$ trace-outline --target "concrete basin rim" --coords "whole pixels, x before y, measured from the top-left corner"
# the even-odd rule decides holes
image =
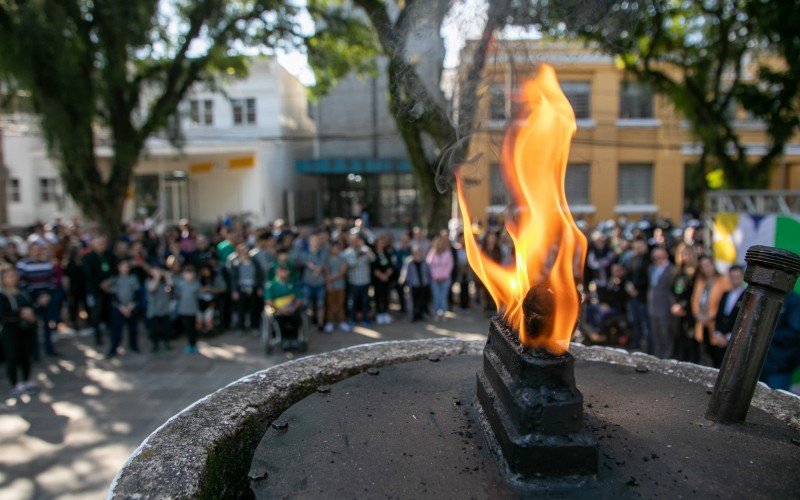
[[[346,347],[332,351],[302,357],[289,360],[244,376],[229,383],[195,401],[173,415],[149,434],[131,454],[122,465],[111,481],[106,499],[110,500],[114,498],[116,488],[122,475],[131,464],[137,459],[153,438],[159,434],[174,421],[182,417],[191,410],[200,405],[219,393],[239,384],[246,384],[253,380],[264,380],[274,371],[287,369],[296,364],[312,364],[316,361],[328,358],[334,358],[334,354],[348,351],[379,350],[388,346],[401,344],[406,345],[422,345],[434,343],[449,346],[461,345],[465,348],[464,352],[455,355],[468,354],[470,350],[481,351],[485,341],[477,340],[467,340],[451,338],[430,338],[428,339],[398,340],[390,340],[364,343]],[[431,349],[435,349],[436,345],[431,345]]]
[[[145,438],[127,459],[115,476],[109,488],[107,498],[112,498],[125,493],[116,491],[122,476],[153,440],[176,420],[183,418],[192,410],[236,386],[268,382],[272,372],[291,370],[295,367],[309,368],[316,365],[325,366],[341,358],[342,353],[354,352],[363,355],[346,358],[348,362],[338,367],[342,373],[360,367],[366,369],[370,363],[363,358],[375,351],[373,359],[377,367],[405,362],[413,359],[424,359],[425,355],[436,353],[445,356],[480,354],[485,343],[481,340],[468,340],[449,338],[425,339],[384,341],[361,344],[323,353],[290,360],[242,377],[199,399],[168,419]],[[586,346],[579,344],[572,344],[569,351],[578,359],[633,367],[641,364],[658,373],[679,378],[711,388],[719,371],[713,368],[674,360],[664,360],[642,353],[630,353],[622,349],[599,346]],[[752,405],[793,426],[800,428],[800,396],[784,391],[774,391],[761,382],[753,397]],[[196,462],[190,470],[200,474],[205,466],[205,462]],[[407,346],[408,350],[387,354],[388,347]],[[308,382],[308,378],[299,377],[291,386],[295,387]],[[211,447],[220,436],[212,436],[212,440],[205,448]],[[261,403],[267,403],[274,397],[269,397]],[[245,417],[240,415],[238,422],[243,421]],[[420,347],[426,350],[414,352]]]

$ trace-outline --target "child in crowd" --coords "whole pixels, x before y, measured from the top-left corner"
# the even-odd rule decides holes
[[[138,305],[141,286],[137,277],[131,274],[131,263],[127,260],[122,260],[117,264],[118,275],[111,279],[110,292],[112,303],[112,316],[111,343],[106,357],[111,358],[116,357],[121,341],[123,327],[127,324],[129,347],[132,352],[139,352],[137,339],[138,329]]]
[[[202,334],[206,335],[212,333],[215,328],[215,316],[217,308],[217,300],[220,294],[225,293],[226,289],[225,283],[223,277],[214,269],[212,265],[208,264],[200,268],[200,273],[199,278],[201,287],[201,291],[199,297],[200,329]]]
[[[170,316],[171,310],[170,304],[173,285],[170,274],[165,270],[154,266],[150,271],[150,276],[145,283],[148,296],[147,305],[147,319],[150,325],[150,335],[153,352],[158,352],[162,347],[166,350],[171,350],[170,339],[172,333]]]
[[[429,291],[431,280],[430,270],[424,257],[423,248],[416,245],[412,249],[411,254],[405,261],[404,265],[401,272],[400,281],[408,290],[410,297],[411,307],[408,308],[412,321],[419,321],[427,311],[427,307]]]
[[[344,331],[348,331],[350,327],[346,321],[345,312],[345,276],[347,272],[347,264],[345,260],[342,256],[342,243],[339,241],[334,241],[330,248],[330,252],[325,261],[324,270],[327,290],[325,303],[327,308],[326,315],[327,322],[325,326],[325,331],[331,333],[334,329],[334,325],[338,323],[339,329]]]
[[[198,353],[197,340],[198,335],[197,324],[197,319],[199,311],[199,300],[201,289],[201,285],[197,279],[195,267],[188,265],[183,268],[180,279],[176,280],[174,284],[175,295],[177,302],[176,310],[183,332],[187,337],[186,353]]]

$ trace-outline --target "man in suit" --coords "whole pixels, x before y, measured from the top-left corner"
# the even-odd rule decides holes
[[[744,290],[745,290],[744,277],[744,270],[740,265],[735,265],[730,267],[728,272],[731,289],[722,295],[720,301],[720,306],[715,317],[714,330],[710,342],[712,347],[710,353],[715,366],[720,366],[724,356],[725,350],[733,332],[733,328],[740,309]]]
[[[673,340],[670,332],[671,286],[673,267],[670,263],[666,248],[658,247],[651,251],[652,264],[649,270],[647,297],[648,314],[650,322],[650,341],[648,345],[648,353],[662,359],[666,359],[672,356]]]
[[[629,320],[632,327],[632,336],[628,346],[633,349],[640,349],[642,341],[652,345],[647,309],[647,291],[649,283],[648,275],[650,262],[649,250],[646,239],[639,237],[632,242],[632,254],[626,265],[629,281],[626,287],[626,291],[631,298],[628,302],[629,314]]]

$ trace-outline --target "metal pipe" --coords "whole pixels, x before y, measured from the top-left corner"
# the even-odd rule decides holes
[[[744,257],[747,264],[745,279],[749,285],[743,295],[742,305],[734,326],[732,338],[724,357],[709,403],[706,414],[707,419],[724,424],[734,424],[744,422],[755,390],[785,297],[793,289],[800,271],[800,256],[786,250],[759,245],[750,247]]]

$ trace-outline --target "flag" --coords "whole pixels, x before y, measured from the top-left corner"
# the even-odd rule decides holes
[[[765,245],[785,249],[800,255],[800,216],[782,215],[752,215],[745,213],[721,213],[714,216],[712,228],[712,246],[713,256],[718,269],[724,273],[732,265],[737,264],[744,265],[744,257],[748,248],[753,245]],[[800,293],[800,279],[795,286],[795,292]]]

